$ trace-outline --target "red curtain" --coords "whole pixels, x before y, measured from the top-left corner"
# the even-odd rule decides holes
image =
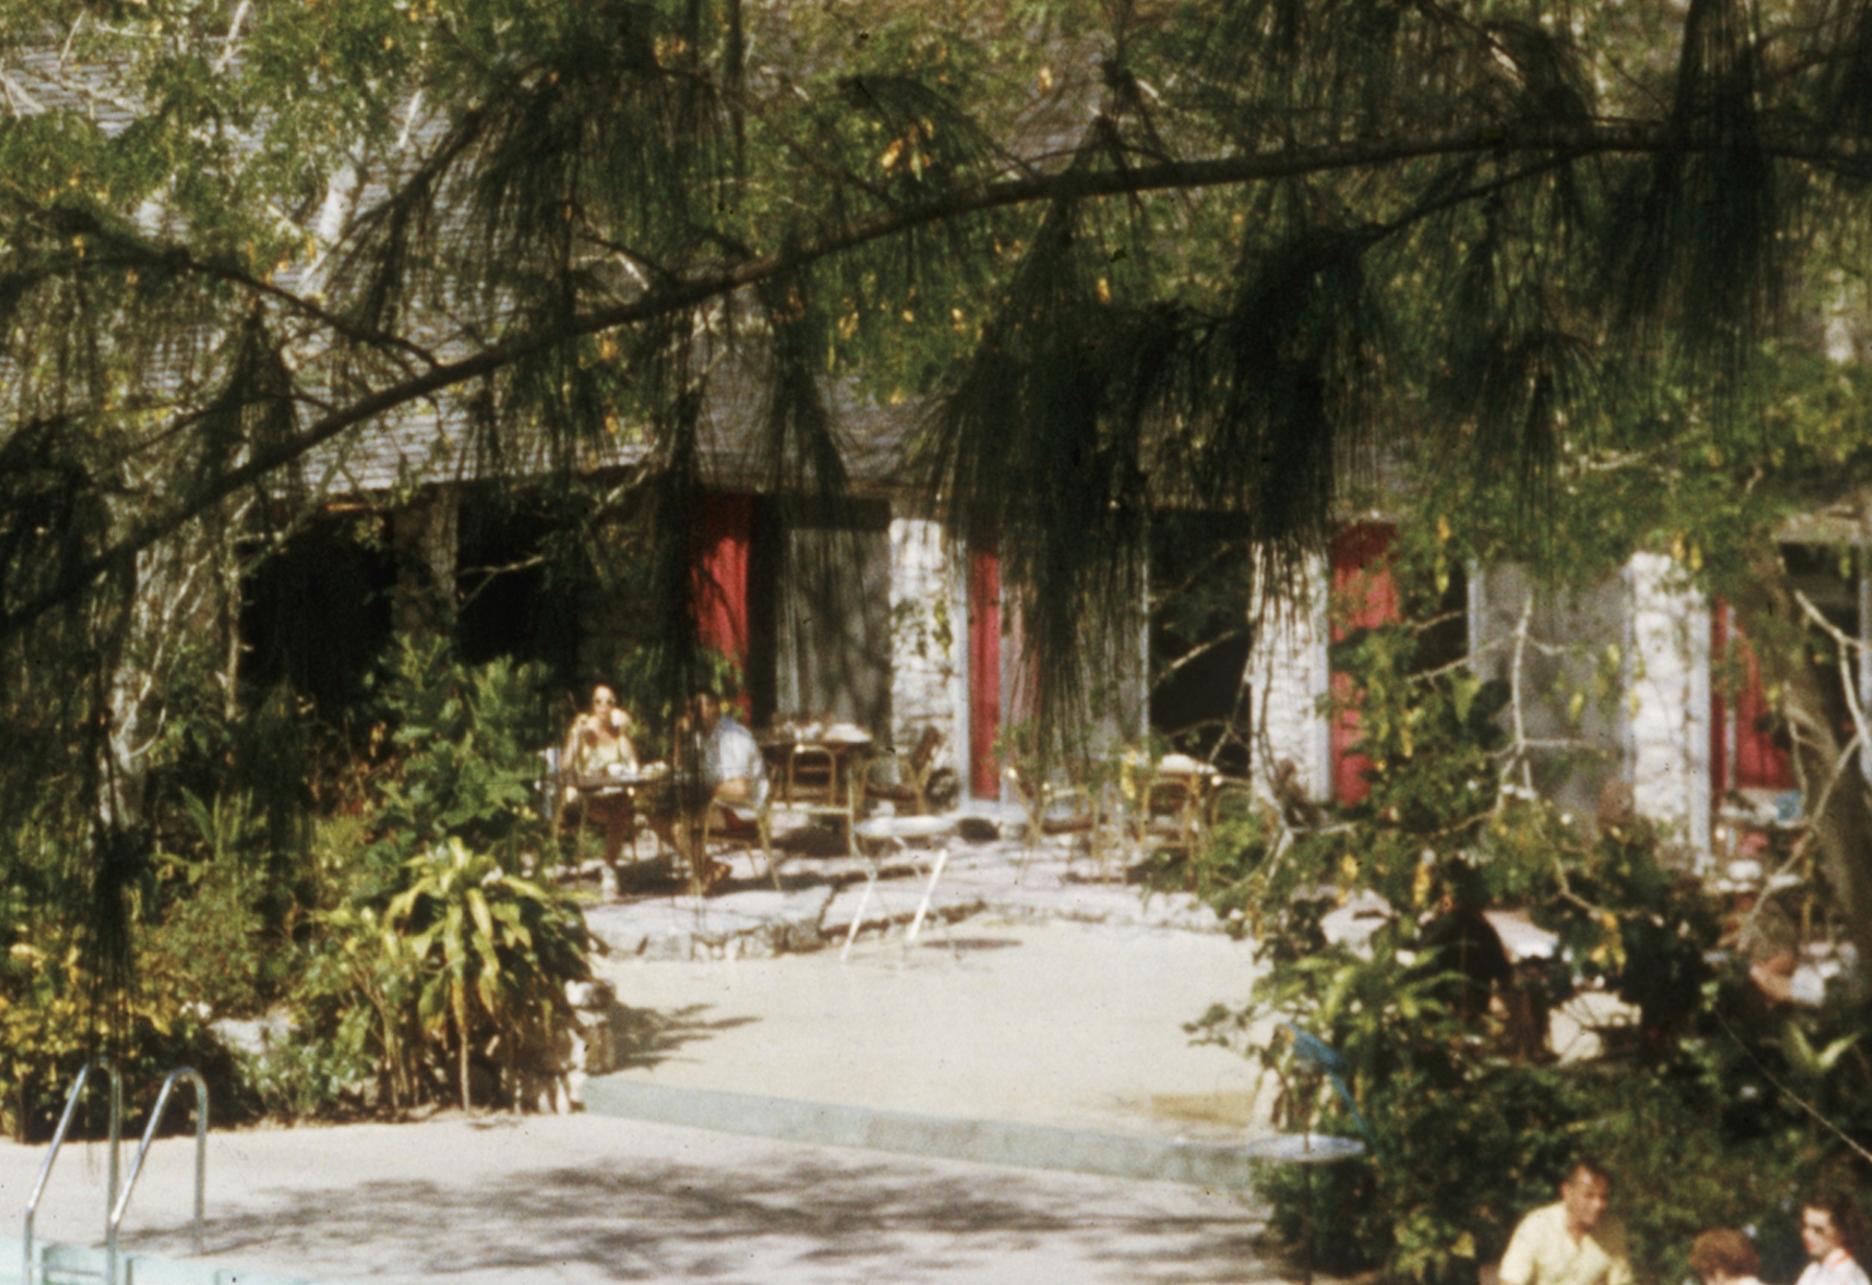
[[[1336,536],[1331,547],[1332,639],[1336,643],[1357,630],[1395,622],[1401,618],[1398,590],[1388,562],[1396,531],[1390,524],[1367,524],[1348,527]],[[1344,806],[1362,802],[1370,789],[1366,776],[1372,761],[1356,750],[1361,738],[1357,696],[1350,677],[1336,672],[1331,677],[1334,700],[1354,703],[1342,706],[1331,724],[1331,745],[1334,798]]]
[[[706,494],[693,557],[694,596],[698,642],[731,658],[741,669],[744,684],[740,702],[743,719],[750,716],[750,698],[745,686],[749,652],[748,575],[749,549],[753,523],[753,497],[746,494]]]
[[[1001,589],[998,556],[993,550],[971,549],[968,558],[968,659],[970,727],[969,768],[971,793],[978,798],[998,798],[1000,793],[1000,768],[993,748],[1000,731],[1001,685]]]
[[[1777,720],[1763,688],[1759,661],[1727,605],[1719,601],[1715,606],[1712,630],[1712,665],[1720,665],[1731,648],[1735,648],[1741,664],[1741,683],[1728,702],[1723,691],[1714,693],[1712,764],[1713,786],[1718,797],[1728,788],[1794,789],[1796,782],[1791,753],[1776,740]],[[1733,780],[1728,759],[1731,743],[1734,749]]]

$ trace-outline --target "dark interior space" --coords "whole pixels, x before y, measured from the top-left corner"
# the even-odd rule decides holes
[[[748,639],[749,652],[745,679],[749,691],[751,719],[758,728],[772,725],[777,711],[776,662],[778,647],[777,622],[778,618],[777,591],[784,531],[779,505],[770,497],[755,497],[749,544],[747,585]]]
[[[1229,773],[1246,774],[1250,765],[1251,697],[1242,680],[1253,638],[1248,619],[1252,561],[1240,519],[1230,515],[1202,513],[1165,513],[1154,519],[1151,548],[1150,674],[1150,729],[1172,749],[1211,761]]]
[[[1857,552],[1849,547],[1812,544],[1786,544],[1780,548],[1792,585],[1812,602],[1829,624],[1851,639],[1861,637],[1859,590],[1860,567]],[[1829,723],[1842,744],[1850,740],[1855,729],[1841,677],[1839,648],[1832,640],[1816,632],[1808,651]],[[1785,729],[1776,729],[1781,738],[1786,739]]]
[[[471,492],[463,498],[458,525],[458,639],[463,659],[476,665],[501,657],[544,665],[553,686],[570,688],[579,684],[580,642],[579,608],[590,581],[576,541],[576,525],[557,512],[549,497]]]
[[[769,714],[823,716],[852,720],[867,728],[882,729],[890,727],[890,585],[889,506],[885,501],[853,498],[830,502],[793,498],[776,501],[764,530],[768,538],[754,540],[754,549],[766,548],[761,562],[750,567],[750,594],[767,594],[766,611],[752,616],[772,629]]]
[[[313,701],[320,717],[337,722],[363,699],[367,679],[392,636],[391,598],[396,576],[383,518],[376,514],[322,515],[290,539],[284,548],[263,560],[247,579],[240,618],[244,643],[242,688],[255,697],[283,682]]]

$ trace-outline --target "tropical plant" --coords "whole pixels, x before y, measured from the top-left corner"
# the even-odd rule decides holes
[[[538,788],[541,772],[537,750],[559,732],[544,717],[544,669],[500,658],[478,666],[462,665],[447,639],[431,636],[399,638],[377,684],[382,731],[379,763],[366,788],[366,802],[379,859],[385,870],[452,837],[474,848],[498,852],[508,869],[518,869],[524,850],[541,842]]]
[[[589,955],[596,944],[570,897],[508,872],[493,855],[471,851],[459,838],[449,838],[405,863],[402,886],[380,910],[357,901],[320,917],[323,933],[298,996],[297,1047],[328,1045],[327,1080],[374,1075],[393,1107],[407,1107],[450,1081],[464,1110],[475,1105],[473,1072],[478,1066],[493,1077],[482,1103],[521,1101],[528,1076],[554,1074],[555,1057],[575,1019],[565,986],[589,978]]]
[[[453,838],[411,863],[411,884],[390,901],[383,918],[386,952],[411,968],[418,980],[415,1008],[423,1030],[434,1040],[452,1026],[462,1107],[471,1106],[470,1061],[474,1055],[498,1058],[506,1071],[506,1093],[517,1094],[525,1061],[549,1053],[564,1029],[575,1020],[565,992],[568,983],[589,979],[588,956],[594,942],[570,899],[506,872],[492,857],[471,852],[459,839]]]
[[[1746,963],[1724,949],[1720,906],[1675,867],[1668,836],[1640,818],[1608,816],[1594,832],[1549,802],[1500,786],[1521,776],[1501,701],[1462,667],[1420,670],[1414,658],[1421,627],[1410,619],[1350,634],[1334,656],[1356,697],[1370,793],[1356,806],[1297,825],[1269,810],[1196,857],[1194,881],[1220,913],[1240,916],[1266,969],[1246,1006],[1217,1006],[1194,1027],[1199,1037],[1236,1046],[1281,1083],[1277,1122],[1363,1138],[1369,1155],[1310,1178],[1270,1171],[1265,1182],[1280,1229],[1295,1237],[1310,1228],[1320,1260],[1344,1271],[1377,1268],[1397,1280],[1467,1281],[1499,1251],[1519,1214],[1548,1199],[1570,1156],[1584,1149],[1606,1157],[1632,1199],[1626,1208],[1641,1268],[1662,1278],[1682,1271],[1683,1245],[1702,1225],[1776,1222],[1783,1193],[1832,1157],[1855,1157],[1872,1066],[1859,1057],[1863,1017],[1840,996],[1819,1012],[1774,1011],[1748,981]],[[1485,906],[1517,908],[1556,937],[1554,957],[1489,981],[1501,1008],[1467,1002],[1444,923]],[[1545,1046],[1549,1006],[1586,992],[1611,993],[1631,1007],[1631,1036],[1591,1058],[1554,1062]],[[1330,942],[1322,924],[1335,907],[1376,894],[1385,910],[1364,942]],[[1407,604],[1425,567],[1405,556],[1393,568]]]

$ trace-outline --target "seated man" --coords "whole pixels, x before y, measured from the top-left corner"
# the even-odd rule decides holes
[[[629,736],[632,723],[608,686],[600,684],[592,689],[589,710],[574,717],[561,752],[561,770],[569,779],[563,801],[564,805],[580,804],[586,816],[603,826],[606,891],[614,891],[617,885],[617,862],[634,820],[631,796],[625,789],[606,790],[592,779],[635,772],[639,762]],[[583,789],[575,782],[585,780]]]
[[[1514,1232],[1499,1268],[1499,1285],[1632,1285],[1634,1278],[1621,1225],[1606,1214],[1612,1187],[1606,1170],[1594,1161],[1583,1157],[1576,1159],[1559,1189],[1560,1200],[1526,1214]]]
[[[692,716],[679,731],[678,744],[696,757],[696,786],[687,797],[680,798],[675,811],[652,822],[658,833],[682,855],[702,893],[711,892],[729,876],[730,868],[724,863],[708,859],[702,848],[709,814],[716,809],[759,809],[767,799],[768,781],[761,751],[751,732],[723,709],[717,696],[704,691],[693,698]]]

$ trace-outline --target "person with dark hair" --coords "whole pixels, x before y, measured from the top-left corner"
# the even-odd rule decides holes
[[[1451,860],[1441,873],[1444,889],[1437,912],[1424,929],[1419,944],[1432,955],[1418,974],[1436,977],[1439,983],[1435,991],[1454,1015],[1466,1023],[1476,1023],[1498,1007],[1506,1014],[1507,993],[1513,982],[1513,968],[1500,937],[1484,912],[1485,896],[1481,878],[1465,861]]]
[[[1622,1225],[1606,1216],[1611,1190],[1611,1179],[1602,1165],[1587,1157],[1576,1158],[1559,1187],[1559,1200],[1526,1214],[1514,1232],[1498,1271],[1501,1285],[1632,1285],[1634,1279]]]
[[[1744,1232],[1724,1227],[1707,1230],[1696,1238],[1689,1257],[1690,1266],[1705,1285],[1759,1285],[1760,1259],[1754,1246]]]
[[[629,736],[634,724],[608,685],[600,684],[593,687],[588,711],[577,715],[569,727],[559,761],[568,780],[561,806],[582,808],[587,818],[602,826],[604,835],[602,887],[607,896],[614,896],[618,887],[618,865],[624,844],[630,839],[634,824],[634,809],[631,794],[606,782],[638,770],[637,754]]]
[[[1863,1249],[1863,1229],[1857,1208],[1843,1193],[1825,1192],[1812,1195],[1803,1202],[1800,1217],[1800,1230],[1803,1247],[1811,1260],[1796,1285],[1869,1285],[1867,1274],[1855,1259]]]

